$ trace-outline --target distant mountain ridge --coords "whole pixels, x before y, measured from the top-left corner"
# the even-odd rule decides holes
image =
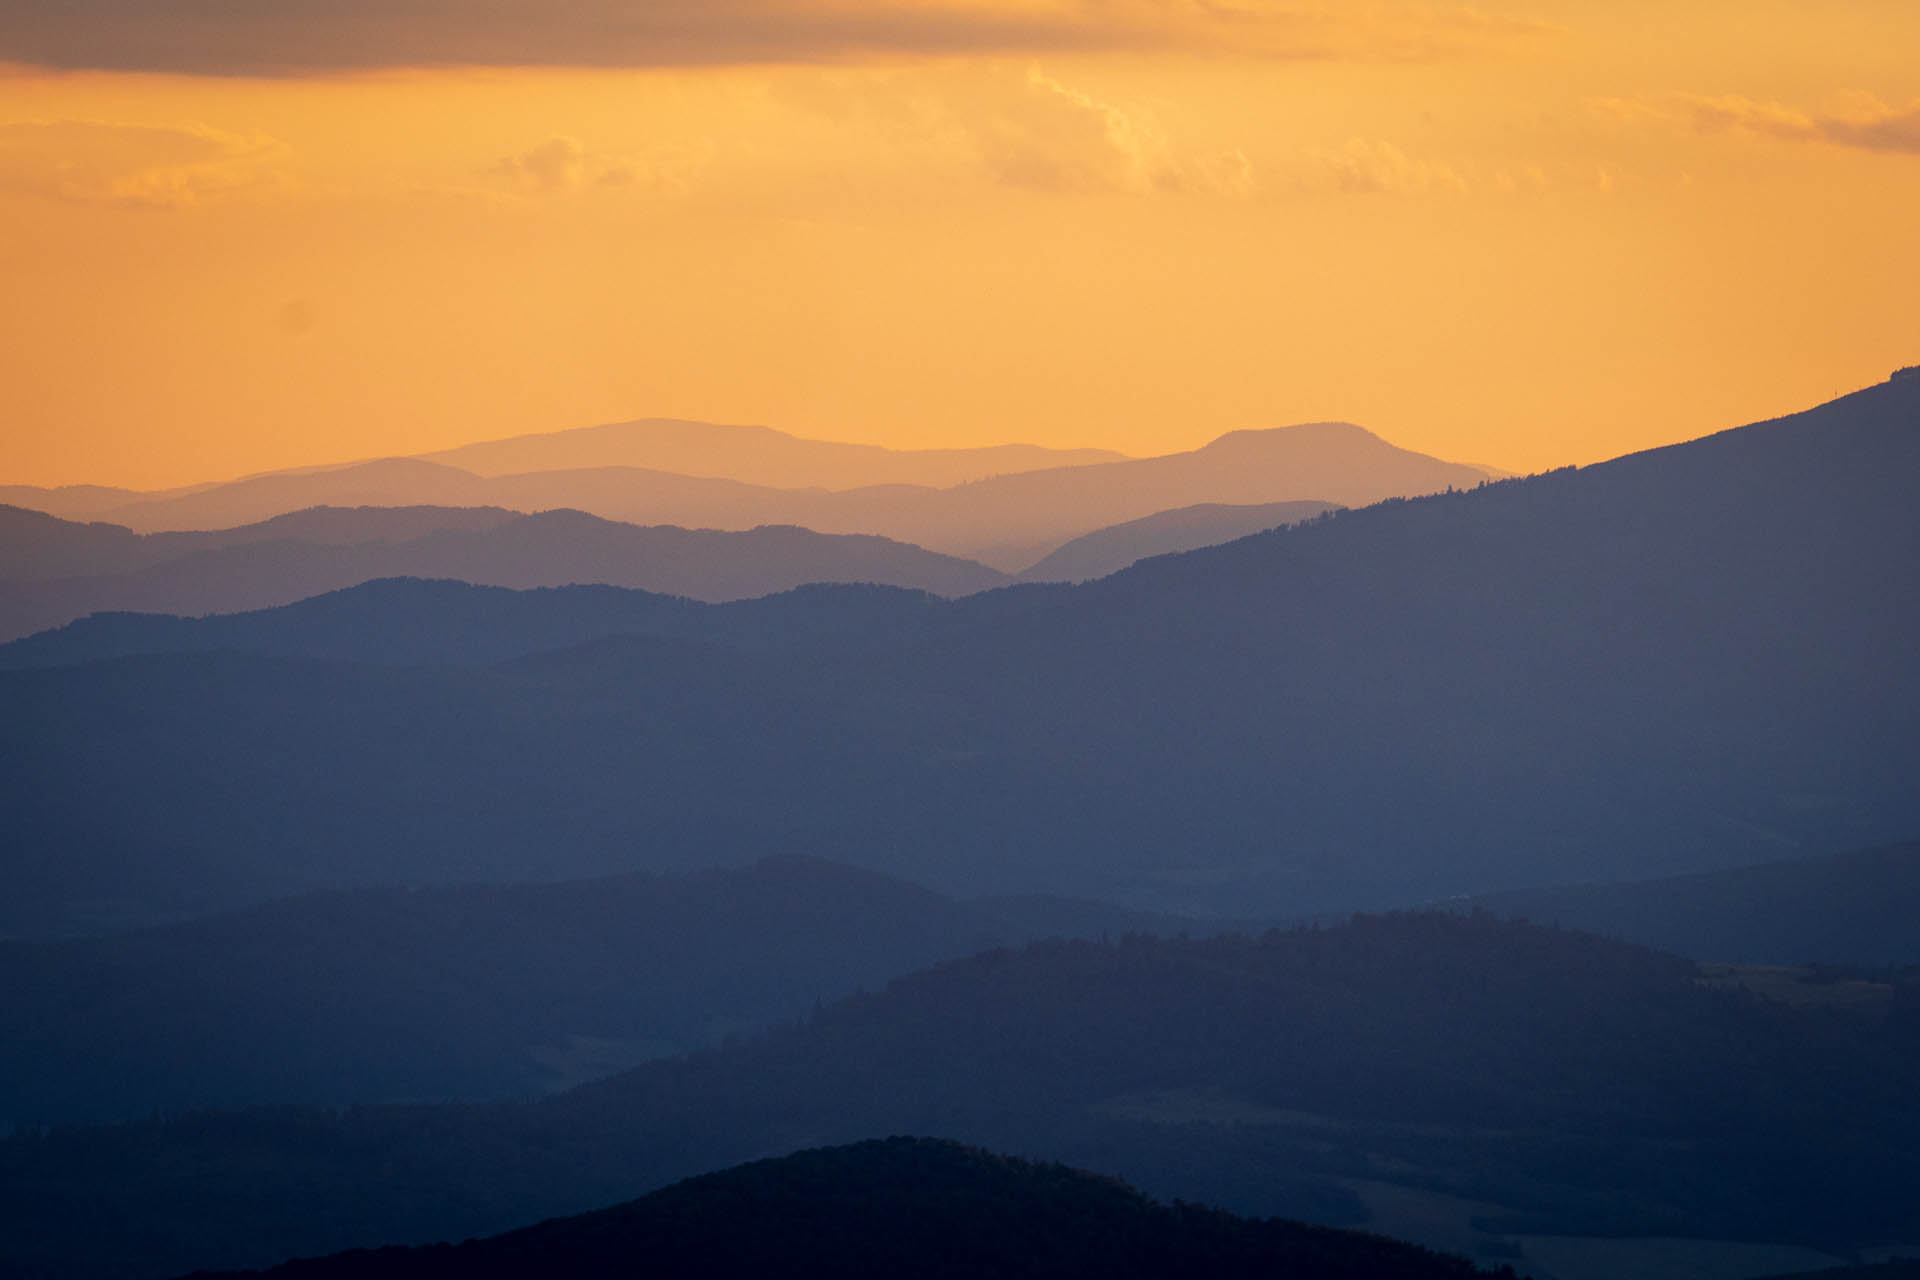
[[[1368,1212],[1348,1183],[1450,1197],[1472,1246],[1531,1236],[1662,1236],[1799,1243],[1831,1251],[1908,1238],[1919,1228],[1920,1116],[1910,1097],[1920,1018],[1913,992],[1870,1014],[1790,1007],[1708,986],[1693,963],[1567,930],[1433,913],[1362,918],[1338,927],[1215,939],[1043,943],[941,965],[825,1007],[803,1022],[688,1058],[662,1061],[531,1104],[263,1110],[168,1117],[110,1128],[28,1132],[0,1142],[0,1261],[50,1274],[143,1280],[195,1267],[241,1267],[351,1247],[467,1238],[612,1203],[701,1172],[795,1150],[897,1134],[939,1132],[961,1141],[1125,1176],[1146,1192],[1253,1214],[1353,1223],[1417,1239],[1436,1225],[1408,1212]]]
[[[1080,582],[1106,576],[1142,559],[1165,554],[1174,554],[1227,542],[1322,515],[1335,509],[1334,504],[1318,502],[1284,502],[1246,505],[1206,503],[1165,511],[1091,532],[1066,543],[1018,575],[1025,582]]]
[[[814,853],[961,893],[1048,892],[1186,913],[1295,915],[1568,882],[1646,879],[1908,840],[1920,829],[1920,668],[1906,659],[1920,626],[1920,577],[1900,571],[1920,543],[1920,381],[1878,386],[1800,415],[1578,470],[1375,506],[1136,565],[1083,586],[1020,585],[945,602],[912,592],[838,587],[710,607],[596,589],[526,594],[394,581],[257,615],[211,620],[105,619],[1,650],[0,695],[0,804],[13,820],[6,855],[17,931],[97,897],[144,896],[165,879],[141,867],[178,866],[173,882],[250,898],[293,867],[319,885],[361,882],[369,867],[428,880],[582,874],[748,860],[770,848]]]
[[[1659,880],[1515,890],[1474,898],[1464,905],[1616,937],[1703,960],[1781,964],[1820,963],[1859,966],[1920,965],[1920,841],[1880,848],[1783,861]]]
[[[1126,456],[1106,449],[1054,449],[1025,444],[945,449],[900,449],[804,438],[763,426],[724,425],[673,419],[653,418],[487,441],[416,455],[421,460],[452,466],[485,477],[547,471],[621,467],[731,480],[770,488],[843,490],[880,485],[909,485],[943,488],[1017,471],[1118,461]]]
[[[591,661],[590,646],[617,638],[684,641],[713,648],[719,662],[734,649],[817,649],[843,642],[864,646],[878,626],[910,639],[938,626],[943,602],[929,593],[868,585],[822,584],[765,598],[711,606],[683,597],[596,584],[527,589],[479,586],[452,579],[377,579],[284,606],[197,618],[126,612],[98,613],[0,646],[0,670],[55,667],[146,655],[236,652],[286,658],[379,665],[484,667],[524,659],[537,664],[548,651],[558,651],[550,662]]]
[[[105,937],[0,942],[0,1132],[19,1124],[106,1122],[205,1108],[274,1104],[339,1105],[422,1098],[479,1100],[527,1097],[806,1015],[811,1007],[937,962],[1048,937],[1222,932],[1227,926],[1127,911],[1094,903],[1039,899],[956,900],[889,877],[805,857],[772,857],[744,867],[542,884],[369,888],[311,894],[240,911]]]
[[[88,514],[144,532],[231,527],[314,506],[495,506],[526,512],[568,507],[626,523],[740,530],[763,525],[795,525],[819,532],[880,535],[1015,573],[1072,538],[1105,526],[1192,504],[1315,501],[1348,505],[1480,484],[1488,473],[1402,450],[1351,424],[1324,423],[1227,434],[1200,449],[1153,458],[1095,462],[1002,474],[946,487],[893,483],[845,489],[778,487],[629,466],[548,469],[486,476],[423,459],[386,459],[326,470],[272,474],[133,501]],[[30,493],[12,500],[32,507]]]
[[[190,486],[167,490],[145,491],[109,486],[75,484],[59,486],[0,485],[0,502],[57,516],[63,519],[84,521],[118,507],[163,496],[177,496],[213,485]]]
[[[273,518],[259,525],[210,533],[133,535],[103,524],[47,528],[53,518],[0,507],[0,640],[9,640],[99,612],[150,612],[193,616],[274,607],[380,578],[411,576],[520,588],[605,584],[715,602],[767,595],[815,582],[869,582],[957,596],[1006,584],[1007,577],[984,566],[871,535],[824,535],[792,527],[763,527],[741,532],[635,527],[564,509],[523,515],[497,508],[317,508]],[[7,527],[35,521],[38,552]],[[92,567],[92,576],[54,577],[61,565]],[[6,582],[7,569],[30,580]]]

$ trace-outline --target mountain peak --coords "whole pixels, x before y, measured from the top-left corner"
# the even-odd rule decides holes
[[[1353,423],[1342,421],[1321,421],[1266,428],[1243,428],[1224,433],[1202,447],[1200,452],[1224,451],[1278,445],[1369,443],[1383,445],[1388,444],[1381,437]]]

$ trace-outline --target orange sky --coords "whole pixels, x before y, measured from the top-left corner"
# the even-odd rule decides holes
[[[654,414],[761,423],[805,434],[912,447],[1021,441],[1153,452],[1191,447],[1232,428],[1345,417],[1410,448],[1522,471],[1586,461],[1805,407],[1920,360],[1920,7],[1909,0],[1498,0],[1473,8],[1398,0],[1140,0],[852,5],[811,0],[580,0],[560,27],[528,0],[277,0],[243,22],[210,23],[194,0],[15,0],[0,42],[0,350],[0,482],[165,485]]]

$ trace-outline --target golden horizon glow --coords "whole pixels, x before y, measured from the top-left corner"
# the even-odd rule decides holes
[[[767,37],[735,53],[712,31],[660,66],[406,70],[367,66],[272,76],[14,68],[0,77],[1,483],[101,483],[154,488],[654,415],[765,424],[799,435],[915,448],[1024,442],[1152,454],[1194,447],[1228,430],[1343,418],[1422,453],[1523,471],[1587,462],[1795,411],[1919,361],[1920,8],[1887,0],[1666,4],[1557,0],[1473,10],[1421,5],[1211,7],[1133,0],[1105,37],[1080,5],[895,5],[890,26],[858,25],[850,8],[754,0]]]

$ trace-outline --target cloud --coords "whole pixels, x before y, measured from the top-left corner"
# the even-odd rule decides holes
[[[552,192],[575,190],[584,183],[586,172],[586,149],[578,140],[563,136],[555,136],[519,155],[502,158],[493,168],[494,174],[511,185],[525,189]]]
[[[699,159],[687,145],[663,151],[650,161],[626,155],[593,151],[575,137],[556,135],[523,152],[501,158],[486,173],[495,185],[523,195],[564,195],[591,189],[624,189],[642,186],[677,192],[686,190]]]
[[[1242,194],[1251,184],[1251,165],[1237,149],[1202,155],[1178,152],[1163,130],[1147,114],[1097,100],[1035,70],[1029,70],[1022,84],[961,125],[971,136],[990,174],[1007,185],[1047,191],[1107,191]]]
[[[1310,157],[1314,173],[1307,186],[1330,186],[1335,191],[1348,194],[1418,194],[1435,191],[1465,192],[1469,185],[1455,168],[1440,162],[1411,157],[1387,141],[1355,137],[1339,149],[1315,151]]]
[[[0,0],[0,61],[47,67],[231,75],[299,75],[393,67],[480,66],[650,67],[847,62],[886,56],[1035,55],[1066,51],[1186,49],[1280,58],[1432,58],[1552,31],[1540,22],[1418,0],[980,0],[574,0],[561,6],[546,0]]]
[[[229,134],[210,129],[67,120],[0,123],[0,190],[77,203],[153,209],[180,209],[211,203],[273,180],[259,163],[281,150],[271,138]]]
[[[1651,99],[1601,99],[1592,105],[1599,114],[1630,122],[1647,121],[1670,124],[1703,133],[1735,133],[1789,141],[1818,143],[1869,150],[1920,155],[1920,101],[1896,108],[1868,94],[1845,94],[1827,114],[1812,114],[1777,103],[1757,101],[1737,95],[1715,96],[1678,93]]]

